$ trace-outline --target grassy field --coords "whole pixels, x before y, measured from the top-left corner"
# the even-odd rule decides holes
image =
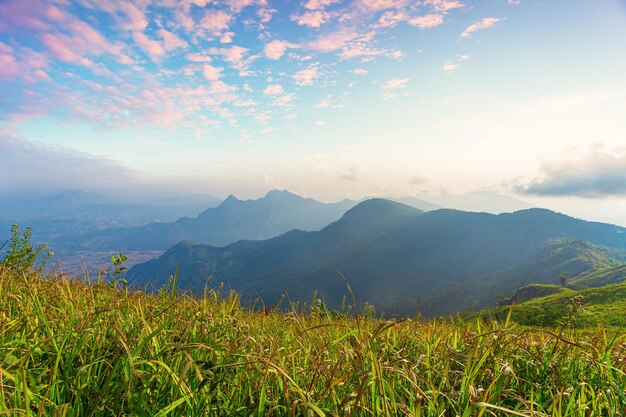
[[[574,329],[564,325],[557,328],[528,328],[504,321],[387,321],[366,315],[357,316],[328,312],[321,305],[287,312],[256,312],[242,308],[236,294],[223,299],[209,292],[201,300],[165,292],[153,295],[110,288],[105,284],[88,285],[61,277],[42,279],[35,273],[13,272],[0,266],[0,414],[73,416],[112,415],[163,416],[345,416],[360,415],[395,416],[626,416],[626,333],[617,329],[594,328]]]

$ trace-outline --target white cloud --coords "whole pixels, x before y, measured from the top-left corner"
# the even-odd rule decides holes
[[[542,161],[541,168],[544,177],[516,186],[516,191],[529,194],[548,196],[574,196],[592,198],[614,196],[626,196],[626,148],[610,148],[600,144],[596,144],[587,148],[574,148],[560,152],[558,156]]]
[[[389,80],[380,87],[385,90],[389,90],[405,88],[410,80],[411,79],[405,78],[404,79],[398,78],[394,78]]]
[[[455,63],[448,61],[449,62],[445,62],[442,66],[442,69],[448,74],[449,74],[455,71],[459,68],[461,67],[461,65],[457,63]]]
[[[411,79],[405,78],[404,79],[398,78],[393,78],[381,85],[383,92],[383,96],[384,100],[389,101],[401,96],[406,96],[410,94],[407,92],[403,91],[407,86],[410,80]]]

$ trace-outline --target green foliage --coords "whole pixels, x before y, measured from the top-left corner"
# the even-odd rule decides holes
[[[111,261],[115,268],[112,274],[111,280],[109,283],[113,288],[117,287],[118,283],[121,283],[125,288],[128,284],[126,279],[121,277],[121,276],[127,268],[121,265],[129,259],[119,252],[118,255],[111,255]]]
[[[32,228],[28,226],[21,236],[19,226],[14,224],[11,229],[11,238],[2,246],[4,247],[8,242],[8,250],[6,255],[0,264],[16,271],[23,272],[33,268],[39,262],[38,268],[41,272],[54,254],[50,252],[43,254],[48,245],[43,244],[36,247],[31,243],[32,233]]]
[[[455,416],[468,417],[520,415],[525,416],[623,416],[626,405],[625,383],[626,333],[599,328],[581,330],[520,327],[508,321],[390,321],[360,315],[328,314],[319,302],[314,314],[303,314],[309,307],[285,312],[244,310],[236,292],[222,298],[216,291],[208,291],[200,298],[173,295],[169,289],[157,295],[123,291],[101,284],[87,285],[61,277],[42,279],[34,272],[19,274],[0,265],[0,415],[145,416]],[[585,295],[585,310],[595,301],[593,295]]]

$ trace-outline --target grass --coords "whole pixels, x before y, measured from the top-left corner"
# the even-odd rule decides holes
[[[103,284],[86,285],[63,277],[42,279],[35,273],[16,273],[0,267],[0,414],[72,416],[350,416],[354,415],[399,416],[624,416],[626,412],[626,335],[621,331],[598,328],[580,330],[567,328],[550,329],[522,327],[506,320],[500,322],[448,320],[420,321],[394,321],[329,312],[319,305],[312,309],[295,308],[289,312],[257,312],[242,308],[236,293],[222,299],[211,291],[198,299],[164,292],[154,295],[115,289]]]

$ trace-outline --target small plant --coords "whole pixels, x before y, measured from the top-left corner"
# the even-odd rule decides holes
[[[120,277],[127,268],[121,265],[129,259],[119,252],[118,255],[111,255],[111,261],[115,268],[113,272],[112,278],[109,284],[112,288],[116,288],[119,281],[125,288],[128,284],[127,279]]]
[[[0,249],[8,244],[8,249],[7,254],[0,263],[1,264],[13,270],[21,272],[34,268],[39,260],[38,270],[42,272],[50,259],[55,255],[52,251],[42,256],[48,244],[42,244],[36,247],[31,243],[32,233],[32,228],[28,226],[21,236],[19,225],[15,224],[11,227],[11,237]]]
[[[569,327],[573,326],[573,325],[576,320],[577,315],[584,310],[584,306],[583,301],[584,301],[584,297],[580,295],[577,295],[572,298],[566,301],[567,315],[562,322],[562,327]]]

